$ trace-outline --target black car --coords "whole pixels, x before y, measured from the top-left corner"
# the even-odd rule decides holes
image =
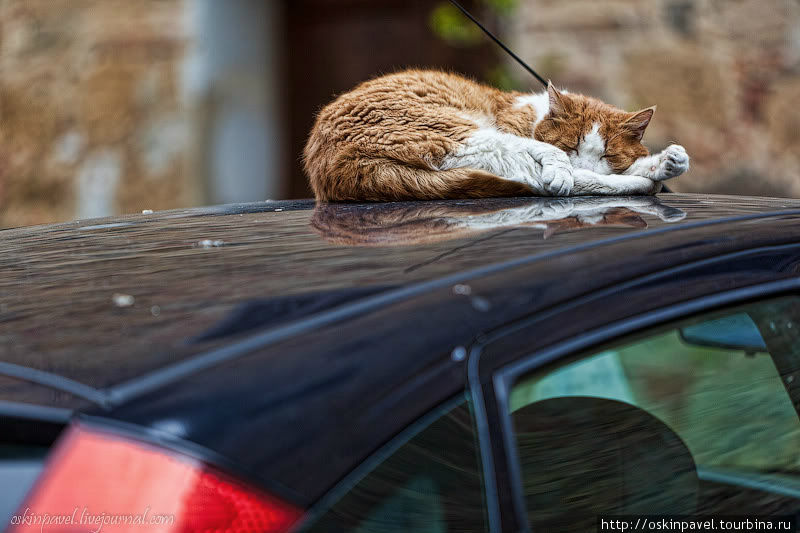
[[[654,198],[532,198],[354,205],[274,202],[183,210],[0,231],[0,388],[2,509],[13,531],[101,531],[308,532],[592,531],[612,516],[677,515],[792,516],[800,507],[800,200],[667,194]]]

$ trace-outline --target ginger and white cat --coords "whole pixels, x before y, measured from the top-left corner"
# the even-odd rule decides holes
[[[305,168],[317,201],[382,201],[515,196],[637,195],[658,193],[662,181],[682,174],[689,168],[689,158],[684,148],[676,144],[653,156],[640,142],[655,108],[629,113],[590,97],[556,90],[551,84],[541,93],[504,92],[453,74],[436,71],[410,70],[373,79],[338,97],[319,113],[304,151]]]

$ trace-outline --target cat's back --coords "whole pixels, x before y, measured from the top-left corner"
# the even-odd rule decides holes
[[[431,70],[407,70],[382,76],[362,83],[353,89],[341,95],[323,109],[318,117],[321,121],[341,119],[347,117],[371,122],[396,116],[410,117],[415,115],[435,117],[438,112],[449,114],[461,112],[468,113],[489,113],[494,102],[502,93],[496,89],[478,83],[465,77],[447,72]]]
[[[460,75],[442,71],[430,70],[407,70],[382,76],[362,83],[348,93],[344,94],[342,100],[350,101],[374,97],[385,98],[390,103],[398,100],[404,103],[423,103],[429,105],[441,105],[466,108],[480,106],[482,102],[498,93],[496,89],[486,86]]]
[[[511,95],[455,74],[426,70],[407,70],[370,80],[341,95],[321,110],[312,129],[304,150],[304,165],[316,197],[325,199],[372,200],[446,197],[445,187],[463,187],[463,183],[441,184],[444,174],[434,174],[446,156],[452,153],[484,124],[494,124],[498,109],[509,106]]]

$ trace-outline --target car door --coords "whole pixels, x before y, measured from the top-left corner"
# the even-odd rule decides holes
[[[778,263],[769,252],[759,251],[743,262],[726,264],[722,257],[674,272],[605,291],[602,300],[585,300],[501,333],[472,349],[476,367],[470,385],[481,393],[488,418],[488,437],[498,481],[496,499],[501,531],[595,531],[601,518],[613,516],[750,514],[755,517],[794,515],[800,512],[800,423],[796,407],[800,404],[800,303],[796,253],[787,274],[785,248]],[[572,335],[539,349],[533,348],[559,324]],[[587,316],[587,308],[605,301],[606,312]],[[657,299],[646,297],[667,287],[673,292]],[[727,279],[724,290],[714,290],[713,279]]]

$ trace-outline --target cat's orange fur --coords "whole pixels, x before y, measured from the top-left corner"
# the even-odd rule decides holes
[[[590,97],[558,92],[551,88],[549,113],[534,127],[537,117],[533,105],[514,105],[523,93],[502,91],[453,74],[435,71],[410,70],[373,79],[340,96],[320,111],[304,151],[304,165],[317,201],[385,201],[415,199],[469,198],[531,195],[535,192],[524,183],[510,180],[487,171],[469,167],[439,169],[447,155],[457,152],[479,127],[473,117],[488,117],[493,127],[502,132],[546,142],[569,153],[594,125],[605,140],[607,152],[604,156],[613,172],[620,174],[649,153],[639,140],[653,112],[651,108],[637,113],[628,113]]]

